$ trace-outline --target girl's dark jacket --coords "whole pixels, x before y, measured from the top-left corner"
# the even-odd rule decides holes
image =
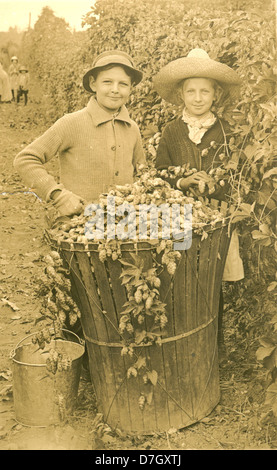
[[[189,133],[187,124],[183,121],[181,115],[166,125],[163,131],[158,147],[155,165],[157,169],[165,169],[171,166],[181,166],[185,164],[189,164],[191,168],[196,168],[198,171],[203,170],[208,173],[212,168],[216,168],[223,163],[218,156],[226,151],[230,137],[231,137],[230,128],[227,122],[218,118],[213,126],[207,130],[202,139],[200,144],[196,144],[190,140],[188,133]],[[224,199],[224,193],[221,188],[213,194],[213,198]],[[179,177],[166,179],[175,188]],[[201,156],[203,151],[206,156]]]

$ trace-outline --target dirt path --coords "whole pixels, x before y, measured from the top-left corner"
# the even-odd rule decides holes
[[[221,368],[221,385],[222,395],[220,403],[212,413],[201,422],[180,431],[172,429],[166,434],[151,436],[129,436],[122,432],[111,430],[99,419],[95,405],[91,384],[83,378],[80,384],[78,407],[72,416],[62,425],[45,428],[33,428],[22,426],[16,422],[13,407],[11,361],[9,357],[11,351],[21,339],[40,328],[35,325],[35,320],[39,315],[42,299],[37,296],[36,291],[37,282],[44,268],[42,257],[49,250],[43,238],[44,216],[43,204],[33,194],[27,193],[12,165],[14,157],[20,149],[43,132],[46,126],[40,114],[44,111],[34,99],[27,107],[10,104],[0,105],[0,133],[1,139],[0,172],[1,176],[0,189],[1,221],[0,234],[1,242],[0,267],[0,450],[78,450],[104,449],[109,450],[135,449],[146,450],[163,450],[167,451],[193,449],[201,450],[248,449],[268,449],[277,448],[277,441],[274,432],[269,433],[269,425],[263,424],[260,411],[262,392],[258,376],[263,374],[248,350],[248,355],[241,345],[228,344],[231,351],[229,359]],[[56,172],[55,162],[51,170]],[[233,337],[230,331],[229,338]]]

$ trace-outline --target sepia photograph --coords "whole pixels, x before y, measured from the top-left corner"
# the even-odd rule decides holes
[[[277,0],[60,0],[0,1],[0,404],[0,450],[91,450],[89,460],[92,465],[185,467],[188,451],[242,451],[277,450],[277,86],[276,82]]]

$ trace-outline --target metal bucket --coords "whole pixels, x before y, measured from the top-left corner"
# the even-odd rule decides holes
[[[13,393],[15,414],[17,422],[24,425],[31,426],[45,427],[54,424],[60,423],[72,410],[76,402],[81,371],[82,357],[84,353],[84,345],[82,340],[73,332],[66,330],[62,330],[68,336],[73,338],[71,340],[59,338],[53,339],[46,348],[42,350],[29,339],[37,333],[30,335],[20,341],[11,353],[13,365]],[[47,352],[51,348],[55,348],[58,352],[64,353],[72,359],[72,366],[67,370],[57,371],[55,375],[46,368],[46,360],[49,355]]]

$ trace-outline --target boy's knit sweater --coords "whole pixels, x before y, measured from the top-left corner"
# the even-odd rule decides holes
[[[133,175],[136,164],[145,162],[145,158],[139,129],[136,123],[130,119],[127,109],[124,105],[117,116],[111,115],[99,106],[95,98],[91,98],[87,106],[79,111],[65,115],[61,118],[42,135],[29,145],[16,156],[14,164],[26,185],[31,188],[43,199],[48,201],[52,191],[59,187],[58,183],[53,176],[48,173],[44,164],[52,159],[55,155],[59,153],[60,171],[60,182],[67,189],[83,198],[88,202],[96,201],[100,193],[107,192],[110,185],[132,183]]]

